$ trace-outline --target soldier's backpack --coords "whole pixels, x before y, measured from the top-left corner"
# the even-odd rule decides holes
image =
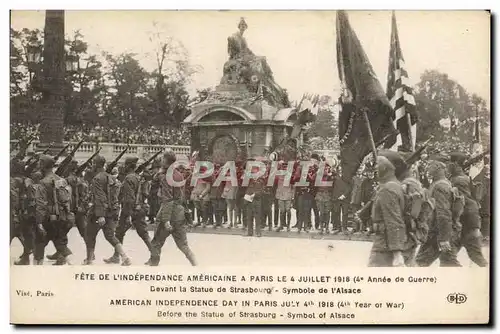
[[[432,214],[434,207],[434,202],[427,194],[425,190],[417,180],[412,178],[407,178],[402,183],[404,198],[404,206],[403,217],[407,230],[408,236],[416,243],[422,244],[426,242],[429,230],[429,221],[432,216]]]
[[[441,180],[437,181],[431,186],[430,191],[438,184],[442,183],[447,184],[451,187],[451,200],[450,198],[451,205],[451,209],[453,226],[458,230],[461,230],[461,226],[460,219],[464,211],[465,207],[465,196],[460,193],[459,189],[453,186],[450,181],[446,179]]]
[[[107,190],[107,197],[109,208],[109,210],[116,211],[114,210],[119,210],[120,206],[120,196],[121,184],[119,180],[115,177],[110,175],[108,175]]]
[[[59,221],[66,222],[69,224],[73,224],[75,220],[74,214],[71,210],[72,191],[71,187],[68,183],[64,178],[58,178],[53,180],[53,189],[54,211],[55,215]]]

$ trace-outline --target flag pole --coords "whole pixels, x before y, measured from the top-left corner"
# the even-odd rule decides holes
[[[406,113],[406,117],[408,128],[408,135],[410,143],[410,146],[411,152],[415,152],[415,147],[413,139],[412,126],[411,121],[411,117],[409,113]]]
[[[372,149],[374,160],[374,164],[376,163],[377,155],[377,150],[374,139],[370,123],[366,108],[362,108],[361,110],[363,113],[364,120],[366,125],[369,137],[370,144]]]

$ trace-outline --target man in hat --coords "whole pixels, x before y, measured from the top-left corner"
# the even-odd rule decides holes
[[[133,224],[138,235],[143,241],[150,252],[152,251],[151,239],[148,232],[145,220],[147,205],[146,201],[148,194],[148,185],[135,171],[137,167],[138,157],[127,157],[125,161],[124,172],[126,175],[123,181],[120,194],[121,200],[121,211],[118,226],[115,233],[120,244],[123,244],[124,236]],[[113,256],[103,261],[107,263],[120,263],[120,255],[115,248]]]
[[[74,221],[67,220],[71,213],[69,205],[71,200],[70,189],[63,194],[62,191],[69,188],[66,181],[55,174],[53,170],[55,162],[53,158],[43,154],[39,159],[40,170],[43,176],[39,184],[36,188],[35,199],[35,219],[36,223],[35,246],[34,258],[36,265],[41,265],[43,262],[45,248],[49,241],[54,242],[58,258],[54,265],[62,265],[67,263],[68,258],[72,253],[67,245],[68,241],[67,234]]]
[[[458,253],[462,246],[465,248],[470,259],[479,266],[483,267],[487,266],[487,262],[483,255],[482,250],[481,219],[479,211],[479,206],[474,195],[474,186],[471,178],[464,173],[463,169],[463,165],[467,159],[466,155],[460,152],[455,152],[450,155],[450,163],[448,166],[448,170],[451,176],[451,183],[460,193],[464,197],[465,201],[464,211],[460,217],[460,222],[462,226],[461,238],[453,245]]]
[[[375,234],[368,265],[370,267],[381,267],[404,266],[404,260],[403,253],[405,249],[407,238],[406,228],[403,216],[405,202],[403,189],[395,174],[396,168],[392,162],[385,156],[377,156],[377,164],[378,180],[380,185],[374,199],[371,215],[371,219],[373,223],[373,230]]]
[[[446,164],[447,158],[439,155],[430,158],[427,173],[432,182],[428,190],[428,195],[434,202],[434,212],[429,227],[429,234],[426,242],[421,246],[417,255],[416,262],[418,266],[425,267],[430,266],[436,259],[440,258],[440,266],[445,267],[456,267],[461,266],[457,259],[456,249],[452,246],[460,236],[460,231],[461,227],[454,221],[452,212],[453,198],[452,185],[446,178]]]
[[[104,167],[106,162],[104,157],[97,155],[93,161],[94,177],[90,186],[91,206],[90,206],[87,230],[87,238],[86,242],[87,256],[83,264],[88,265],[93,264],[94,253],[97,234],[102,229],[106,240],[109,242],[122,258],[122,265],[127,266],[131,265],[131,262],[124,250],[122,245],[116,237],[115,232],[120,208],[119,197],[119,186],[118,181],[105,171]]]
[[[150,261],[147,263],[152,266],[158,266],[161,255],[161,250],[168,236],[172,235],[177,246],[193,266],[197,265],[195,257],[188,245],[187,234],[187,228],[185,218],[185,210],[183,205],[185,200],[184,185],[180,185],[184,179],[182,175],[176,168],[170,168],[172,164],[176,161],[176,154],[170,149],[163,154],[163,168],[155,176],[156,182],[160,184],[159,197],[161,205],[156,218],[158,222],[158,227],[152,241],[152,249]]]

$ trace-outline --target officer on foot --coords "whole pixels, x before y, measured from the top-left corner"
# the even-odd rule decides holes
[[[446,164],[442,161],[447,161],[447,158],[440,156],[430,157],[428,165],[428,175],[432,182],[428,190],[428,194],[434,203],[434,213],[429,228],[429,235],[426,242],[419,249],[416,260],[418,266],[425,267],[430,266],[436,259],[440,258],[440,266],[445,267],[459,267],[461,265],[457,259],[457,253],[456,244],[460,237],[461,229],[460,225],[453,217],[452,206],[453,196],[452,185],[446,178]]]
[[[35,199],[36,208],[35,213],[36,228],[35,237],[35,249],[34,256],[36,265],[43,265],[44,250],[49,241],[53,241],[57,254],[57,260],[53,265],[62,265],[68,263],[68,258],[72,253],[67,245],[68,241],[67,236],[68,231],[74,223],[74,215],[70,212],[71,190],[65,179],[61,178],[54,173],[53,169],[55,162],[53,158],[43,154],[39,159],[40,169],[43,176],[39,184],[36,188]]]
[[[177,246],[185,255],[192,265],[196,265],[195,257],[188,245],[187,236],[187,228],[185,218],[185,210],[183,205],[185,200],[183,177],[181,173],[175,168],[170,168],[172,164],[176,161],[176,154],[171,150],[167,150],[163,155],[163,164],[162,168],[155,176],[156,182],[160,184],[159,193],[160,208],[156,217],[158,224],[152,243],[152,249],[151,258],[146,264],[153,266],[158,266],[161,254],[161,250],[168,236],[172,235]]]
[[[403,254],[407,237],[406,229],[403,217],[404,207],[404,195],[402,186],[395,175],[395,166],[384,156],[377,157],[377,164],[378,180],[380,185],[374,199],[371,215],[375,236],[370,254],[368,267],[380,267],[405,266]]]
[[[121,191],[121,210],[119,222],[116,232],[116,236],[119,242],[123,245],[124,236],[133,224],[138,235],[143,241],[150,252],[152,251],[151,239],[148,233],[147,226],[145,219],[148,210],[146,201],[148,194],[148,183],[139,176],[135,171],[137,167],[138,157],[128,157],[125,161],[124,172],[126,175],[123,181]],[[120,259],[119,254],[116,249],[114,255],[108,259],[103,260],[107,263],[119,263]]]
[[[122,265],[127,266],[131,265],[131,261],[123,250],[123,246],[116,237],[115,232],[120,206],[118,198],[119,192],[119,182],[113,177],[105,171],[104,167],[106,162],[104,157],[98,155],[93,159],[93,164],[95,175],[90,186],[91,203],[90,207],[88,224],[86,232],[86,239],[87,257],[83,264],[90,266],[93,262],[97,233],[102,229],[106,239],[114,248],[122,258]]]

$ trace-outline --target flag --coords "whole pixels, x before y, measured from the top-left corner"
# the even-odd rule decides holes
[[[343,92],[339,100],[341,108],[339,115],[339,134],[341,150],[340,155],[341,162],[342,180],[335,182],[334,195],[337,199],[340,194],[346,194],[346,190],[350,189],[351,182],[364,157],[372,151],[367,127],[362,115],[361,109],[366,108],[375,144],[387,136],[391,141],[390,146],[394,144],[396,131],[392,120],[394,114],[386,94],[375,73],[369,60],[349,22],[346,11],[337,11],[336,28],[337,66]]]
[[[476,113],[473,130],[472,135],[472,155],[475,156],[482,153],[483,149],[481,141],[478,109],[476,106]],[[471,166],[469,172],[469,176],[473,179],[480,174],[484,166],[484,158],[482,160],[475,164]]]
[[[399,39],[396,18],[394,11],[392,13],[392,25],[387,82],[387,88],[386,92],[389,99],[395,115],[394,124],[399,132],[396,138],[396,144],[391,148],[396,151],[400,145],[404,151],[411,152],[415,151],[416,137],[416,125],[418,118],[413,90],[410,85],[407,73]],[[387,148],[391,147],[386,145]]]

